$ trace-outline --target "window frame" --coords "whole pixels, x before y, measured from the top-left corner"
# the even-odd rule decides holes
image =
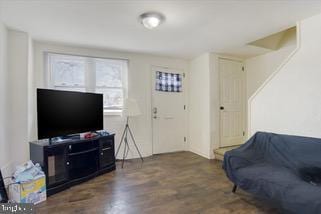
[[[111,89],[122,89],[122,94],[123,102],[127,98],[128,94],[128,80],[129,60],[121,58],[110,58],[104,57],[88,56],[76,54],[64,53],[58,52],[60,53],[47,51],[44,53],[45,79],[46,87],[52,89],[56,89],[60,87],[60,86],[55,86],[53,77],[51,59],[50,55],[58,55],[76,57],[82,57],[86,60],[85,73],[85,85],[83,86],[78,85],[72,86],[61,86],[63,88],[83,88],[84,86],[84,91],[87,92],[96,93],[96,88]],[[122,65],[121,80],[122,84],[121,87],[103,86],[96,86],[96,76],[95,63],[95,59],[108,60],[113,60],[120,61]],[[121,115],[123,108],[123,104],[121,108],[104,108],[104,115]]]

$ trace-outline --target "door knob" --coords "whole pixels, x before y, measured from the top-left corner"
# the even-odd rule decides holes
[[[153,109],[153,113],[156,114],[157,114],[157,108],[155,106]]]
[[[224,106],[222,106],[221,105],[220,110],[224,110]]]

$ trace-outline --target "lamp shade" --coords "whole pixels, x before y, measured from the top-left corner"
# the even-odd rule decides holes
[[[122,115],[125,116],[137,116],[141,114],[139,107],[136,100],[134,99],[130,99],[128,98],[124,100],[124,103]]]

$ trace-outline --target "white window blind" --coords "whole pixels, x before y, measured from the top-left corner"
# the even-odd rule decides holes
[[[48,72],[48,84],[49,88],[61,90],[102,93],[104,98],[104,107],[105,111],[122,110],[124,97],[126,93],[128,64],[127,60],[99,58],[78,56],[53,53],[46,53],[46,60]]]

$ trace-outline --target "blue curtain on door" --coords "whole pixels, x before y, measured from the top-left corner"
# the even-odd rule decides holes
[[[168,73],[157,71],[156,74],[156,89],[157,91],[170,92],[182,92],[182,75],[180,74]]]

